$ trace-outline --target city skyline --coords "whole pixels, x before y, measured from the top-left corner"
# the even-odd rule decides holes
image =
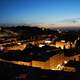
[[[1,11],[0,16],[0,24],[51,24],[64,23],[62,24],[67,23],[66,25],[68,25],[68,23],[74,25],[73,23],[75,23],[75,25],[79,25],[77,23],[79,23],[80,25],[79,21],[80,15],[79,6],[80,8],[80,1],[78,0],[11,0],[13,1],[9,0],[0,0],[0,11],[1,9],[0,13]],[[76,20],[74,19],[78,19],[78,22]]]

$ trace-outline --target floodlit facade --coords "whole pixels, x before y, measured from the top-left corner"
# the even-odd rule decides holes
[[[55,47],[59,48],[60,47],[62,49],[64,49],[64,45],[66,49],[70,49],[70,47],[74,48],[75,46],[75,44],[73,43],[62,41],[56,41],[55,43]]]
[[[69,70],[74,72],[75,70],[75,68],[69,67],[71,68],[67,67],[69,68],[64,68],[65,63],[66,65],[68,61],[76,59],[74,60],[79,61],[80,61],[80,54],[69,57],[63,55],[65,54],[57,54],[51,57],[46,61],[34,61],[33,59],[32,63],[32,67],[38,67],[42,69],[46,69],[55,70],[63,70],[64,69],[65,71],[69,71]],[[68,70],[65,70],[66,69]]]

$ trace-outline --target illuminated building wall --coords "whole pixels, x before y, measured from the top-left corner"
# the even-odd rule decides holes
[[[32,61],[32,66],[35,67],[39,67],[43,69],[52,69],[52,70],[57,68],[58,65],[61,65],[62,66],[65,60],[69,59],[67,58],[65,58],[63,54],[57,54],[51,57],[46,61]]]
[[[58,66],[59,67],[63,68],[64,64],[65,64],[70,60],[74,60],[75,58],[76,61],[80,61],[80,54],[78,55],[76,55],[69,57],[64,56],[64,54],[57,54],[51,57],[46,61],[45,62],[43,61],[32,61],[32,66],[35,67],[39,67],[43,69],[49,69],[54,70],[58,70]],[[73,70],[73,68],[70,69]],[[69,68],[68,69],[69,71]]]
[[[50,69],[55,69],[58,65],[62,65],[64,61],[64,55],[62,54],[58,54],[54,56],[53,56],[48,60],[50,64]]]
[[[42,69],[49,69],[49,65],[48,62],[40,61],[32,61],[32,67],[40,67]]]
[[[74,48],[75,46],[72,42],[70,46],[70,42],[66,42],[68,43],[59,41],[55,43],[55,45],[57,48],[61,47],[59,48],[64,49],[64,45],[66,49],[70,49],[70,47]],[[71,45],[72,45],[72,46],[71,47]]]

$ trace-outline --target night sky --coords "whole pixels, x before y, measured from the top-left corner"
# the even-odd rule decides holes
[[[80,0],[0,0],[0,24],[24,24],[22,23],[26,24],[29,23],[33,24],[34,23],[51,23],[51,24],[56,22],[68,19],[79,18],[80,18]]]

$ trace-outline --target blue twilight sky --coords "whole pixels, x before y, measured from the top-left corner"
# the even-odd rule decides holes
[[[80,0],[0,0],[0,24],[21,24],[25,23],[23,24],[32,23],[51,23],[51,24],[56,22],[68,19],[79,18],[80,18]]]

